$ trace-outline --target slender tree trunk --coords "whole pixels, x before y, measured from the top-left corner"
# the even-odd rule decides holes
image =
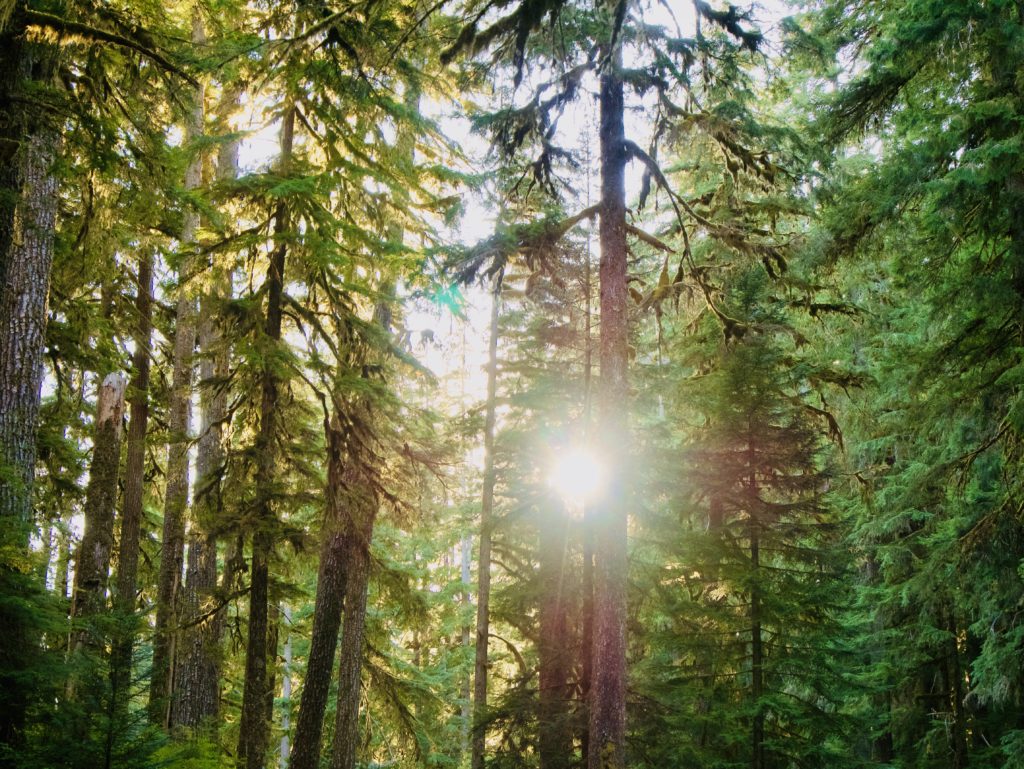
[[[59,525],[57,552],[55,565],[54,592],[63,600],[69,598],[69,579],[71,551],[69,525],[62,515]]]
[[[968,764],[968,755],[967,722],[964,706],[963,674],[957,637],[959,630],[951,607],[947,614],[946,623],[950,636],[947,642],[947,657],[943,665],[943,673],[946,680],[946,689],[951,712],[953,717],[950,739],[953,756],[952,769],[965,769]]]
[[[339,420],[335,417],[331,422],[325,421],[324,427],[328,454],[327,460],[328,474],[325,517],[320,554],[310,650],[297,719],[290,769],[315,769],[319,764],[323,724],[340,624],[346,584],[345,537],[341,508],[344,485],[344,437]]]
[[[582,616],[580,646],[581,667],[580,676],[580,699],[581,705],[580,732],[581,762],[583,767],[589,766],[589,694],[592,678],[592,665],[594,596],[593,575],[593,548],[592,515],[588,503],[584,503],[582,523],[582,551],[583,558],[581,584],[582,598],[581,612]],[[589,438],[591,434],[593,351],[592,328],[592,268],[590,246],[590,236],[588,231],[584,279],[585,301],[584,395],[584,437]],[[590,159],[588,150],[588,205],[590,188],[589,175]]]
[[[118,636],[113,643],[110,675],[113,701],[119,710],[126,706],[130,687],[134,639],[137,623],[135,619],[138,569],[144,498],[145,457],[149,407],[150,351],[152,331],[152,296],[153,268],[151,251],[143,247],[139,259],[135,308],[137,314],[132,365],[132,378],[128,389],[129,413],[123,503],[114,606],[118,622]]]
[[[94,444],[84,509],[84,532],[75,560],[76,566],[71,612],[72,618],[78,620],[87,619],[103,613],[105,609],[107,584],[113,541],[115,505],[116,501],[126,381],[121,374],[110,374],[104,378],[98,390]],[[105,640],[96,636],[94,628],[80,627],[73,632],[72,651],[76,651],[87,644],[102,648]]]
[[[474,719],[471,758],[471,769],[483,769],[485,763],[487,694],[491,547],[491,537],[494,501],[495,477],[494,447],[496,418],[497,369],[497,352],[500,310],[501,272],[496,277],[493,291],[488,344],[487,397],[485,409],[483,490],[481,512],[478,575],[473,715]]]
[[[472,714],[471,703],[471,675],[468,669],[463,682],[461,694],[461,729],[460,760],[469,752]],[[469,609],[471,605],[471,574],[472,540],[468,534],[461,538],[460,545],[461,566],[460,575],[462,586],[462,601],[467,619]],[[468,622],[461,627],[461,647],[468,652],[471,647],[472,630]]]
[[[212,288],[201,297],[198,328],[200,355],[200,400],[201,416],[196,465],[197,478],[193,522],[189,533],[188,558],[181,613],[186,619],[176,680],[175,712],[173,718],[176,725],[194,731],[212,723],[219,711],[220,646],[223,629],[223,611],[216,609],[218,586],[216,525],[222,509],[221,480],[224,462],[224,423],[227,417],[227,390],[223,384],[228,374],[228,353],[217,318],[218,305],[231,297],[231,278],[214,264],[206,264],[212,274]],[[218,161],[217,175],[220,181],[230,181],[237,176],[239,142],[233,139],[221,146]],[[237,94],[231,93],[223,100],[222,111],[237,102]]]
[[[278,407],[278,378],[273,365],[266,365],[262,374],[260,420],[256,443],[257,467],[255,483],[255,513],[256,529],[253,534],[249,600],[250,606],[239,742],[237,756],[239,766],[254,769],[263,767],[268,746],[269,726],[264,717],[268,683],[267,673],[269,629],[269,562],[272,555],[274,515],[273,489],[277,466],[276,438],[279,430]],[[282,302],[287,251],[286,237],[291,224],[286,200],[281,200],[275,214],[275,248],[271,255],[267,278],[267,305],[264,335],[273,344],[280,344],[282,329]],[[280,167],[282,175],[287,176],[290,170],[295,124],[295,106],[293,101],[287,108],[282,122]]]
[[[627,323],[627,263],[625,185],[626,152],[624,126],[624,94],[620,73],[621,51],[616,49],[600,78],[600,153],[601,157],[600,264],[600,325],[599,438],[609,470],[606,495],[592,507],[595,551],[593,675],[590,692],[590,705],[588,766],[592,769],[620,769],[625,766],[624,745],[625,723],[625,641],[627,557],[627,515],[624,482],[628,436],[626,419],[629,397],[627,377],[628,328]]]
[[[750,514],[749,529],[751,566],[753,572],[750,602],[751,640],[751,692],[754,708],[751,731],[751,769],[765,769],[764,723],[765,719],[761,700],[764,694],[763,651],[761,617],[761,596],[758,582],[760,565],[759,552],[759,533],[758,522],[755,515]]]
[[[289,605],[283,604],[281,612],[286,628],[286,636],[283,649],[282,700],[282,733],[279,750],[279,769],[284,769],[289,766],[290,752],[290,745],[289,740],[291,724],[292,668],[293,654],[291,632],[292,614]]]
[[[170,399],[168,458],[161,555],[158,579],[156,621],[149,706],[150,721],[168,728],[172,726],[174,667],[178,637],[180,592],[184,555],[185,518],[189,495],[189,459],[193,378],[193,356],[196,338],[196,304],[194,288],[188,284],[195,260],[189,252],[193,247],[200,221],[198,211],[189,208],[185,215],[180,242],[184,256],[178,270],[178,292],[173,354],[173,369]],[[185,123],[185,142],[188,146],[203,134],[205,88],[200,85],[192,96],[193,102]],[[196,151],[186,170],[184,184],[186,190],[197,190],[202,182],[202,154]],[[192,44],[198,46],[205,44],[205,33],[200,12],[197,6],[192,15]]]
[[[541,531],[539,544],[541,596],[538,643],[539,673],[538,750],[541,769],[568,769],[572,759],[572,735],[568,710],[569,646],[567,615],[565,605],[565,570],[568,520],[563,509],[555,509],[550,517],[554,531],[546,525]]]

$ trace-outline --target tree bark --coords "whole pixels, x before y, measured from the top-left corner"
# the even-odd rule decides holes
[[[56,70],[58,47],[26,39],[22,5],[16,4],[0,33],[0,555],[0,590],[11,596],[24,592],[27,576],[8,558],[27,551],[32,523],[32,489],[36,458],[36,435],[43,367],[44,338],[58,199],[58,183],[52,168],[60,150],[59,118],[55,120],[51,112],[34,106],[45,100]],[[39,648],[31,620],[18,610],[3,609],[0,614],[5,639],[0,654],[0,755],[18,756],[22,744],[29,693],[21,673]]]
[[[500,272],[494,283],[490,318],[484,436],[484,461],[478,573],[473,712],[474,721],[471,756],[471,769],[483,769],[485,763],[487,698],[488,688],[488,657],[491,539],[495,482],[494,442],[495,438],[497,378],[497,351],[499,328],[501,277]]]
[[[590,699],[588,766],[592,769],[622,769],[625,764],[624,748],[626,676],[625,649],[627,555],[627,516],[624,482],[628,437],[626,417],[629,395],[627,377],[628,328],[627,323],[627,262],[625,186],[626,151],[624,125],[624,93],[620,74],[621,52],[617,47],[600,78],[600,116],[601,200],[599,231],[601,253],[599,273],[600,289],[600,320],[599,441],[609,470],[605,496],[592,506],[594,539],[594,627],[593,666]]]
[[[360,676],[364,645],[364,634],[370,566],[370,547],[378,503],[367,482],[349,489],[347,509],[351,517],[350,535],[346,540],[346,580],[341,644],[339,652],[337,710],[331,765],[331,769],[354,769],[358,739],[358,719],[360,696]]]
[[[222,509],[221,480],[224,462],[224,423],[227,417],[227,391],[223,383],[228,374],[228,353],[216,315],[219,304],[231,297],[231,278],[210,262],[206,267],[213,272],[211,289],[201,297],[198,328],[200,355],[200,400],[201,416],[196,465],[197,483],[189,541],[182,609],[187,627],[182,641],[176,686],[174,721],[176,725],[193,731],[213,723],[219,711],[220,647],[225,612],[213,608],[218,600],[217,546],[216,525]],[[231,140],[222,145],[218,160],[217,176],[220,181],[229,181],[237,177],[239,141]],[[223,108],[237,103],[237,94],[231,93],[224,99]]]
[[[71,610],[72,619],[80,620],[96,616],[105,611],[106,591],[113,541],[115,507],[119,466],[126,380],[121,374],[108,374],[98,389],[94,444],[84,508],[84,532],[75,560],[76,567]],[[74,631],[71,647],[73,653],[87,644],[102,648],[104,640],[87,627],[80,627]]]
[[[31,521],[31,499],[36,453],[35,435],[39,409],[46,316],[58,198],[58,183],[52,169],[60,148],[60,132],[48,113],[25,106],[34,102],[24,93],[50,87],[58,55],[52,46],[27,42],[19,7],[0,38],[0,179],[0,519],[5,540],[22,549],[27,548]]]
[[[198,211],[190,208],[185,213],[180,242],[184,256],[178,270],[178,290],[173,356],[173,369],[169,411],[169,433],[166,486],[160,564],[158,578],[156,623],[154,637],[149,712],[151,722],[170,729],[172,722],[176,646],[178,641],[179,607],[184,554],[185,517],[189,494],[189,459],[193,378],[193,356],[196,339],[196,302],[193,289],[188,283],[195,260],[189,252],[193,247],[200,221]],[[205,88],[200,85],[192,95],[193,102],[185,122],[185,142],[188,146],[203,134]],[[186,190],[198,190],[202,181],[202,154],[196,151],[185,172],[184,186]],[[192,44],[198,46],[205,44],[205,33],[200,12],[197,6],[192,14]]]
[[[248,769],[262,769],[269,743],[269,726],[265,719],[265,702],[268,687],[267,668],[269,617],[269,562],[273,551],[274,497],[274,478],[277,472],[278,394],[278,378],[273,365],[266,364],[262,373],[260,419],[256,445],[257,466],[255,482],[255,530],[253,536],[249,599],[250,606],[243,697],[237,758],[239,766]],[[282,301],[290,219],[287,201],[281,200],[275,212],[274,246],[267,274],[267,304],[264,335],[273,344],[280,344],[282,328]],[[290,171],[296,109],[293,101],[287,108],[282,122],[280,167],[283,177]]]
[[[153,268],[151,252],[144,247],[139,258],[135,307],[137,313],[131,379],[128,392],[129,412],[122,518],[120,531],[117,576],[113,601],[118,623],[118,635],[113,644],[110,676],[113,699],[117,708],[126,707],[131,678],[131,669],[136,623],[135,618],[138,568],[144,500],[145,459],[149,406],[150,352],[152,332],[152,296]]]
[[[345,538],[341,510],[343,487],[344,437],[337,417],[324,424],[328,456],[327,461],[328,476],[325,517],[319,563],[311,642],[297,720],[290,769],[316,769],[319,763],[323,724],[340,624],[346,584]]]
[[[568,689],[570,649],[565,601],[565,572],[568,519],[564,510],[557,506],[550,514],[550,526],[542,524],[539,546],[540,560],[541,603],[539,613],[538,657],[539,665],[538,751],[541,769],[569,769],[572,757],[572,732],[568,709],[569,697]]]

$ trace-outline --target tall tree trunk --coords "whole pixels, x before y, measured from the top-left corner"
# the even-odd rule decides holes
[[[344,485],[344,437],[340,422],[336,416],[331,421],[325,420],[324,428],[327,447],[327,464],[328,474],[325,516],[320,554],[310,649],[297,720],[290,769],[315,769],[319,764],[323,724],[340,624],[346,584],[345,535],[341,508]]]
[[[72,618],[78,620],[87,619],[103,613],[105,609],[107,583],[113,542],[115,505],[116,501],[126,381],[121,374],[108,374],[98,389],[94,444],[84,508],[84,531],[77,553],[71,612]],[[80,627],[73,632],[71,648],[73,652],[88,644],[101,649],[105,640],[96,636],[95,629]]]
[[[593,675],[590,692],[590,705],[588,766],[592,769],[620,769],[625,765],[624,748],[625,718],[625,641],[627,557],[627,517],[624,478],[628,458],[627,405],[629,398],[627,375],[628,326],[627,321],[627,262],[625,186],[626,149],[624,127],[624,96],[621,75],[621,51],[617,46],[600,78],[600,116],[601,200],[599,232],[601,252],[600,269],[600,322],[599,439],[609,471],[605,496],[592,506],[595,551]]]
[[[273,549],[274,504],[273,499],[274,478],[277,472],[278,380],[274,365],[266,364],[262,373],[260,419],[256,444],[257,466],[255,482],[255,529],[253,536],[249,599],[250,604],[243,697],[237,758],[239,765],[251,769],[262,769],[268,747],[269,726],[265,719],[265,701],[267,694],[269,587],[269,563]],[[280,344],[282,328],[282,301],[287,251],[287,234],[291,226],[287,201],[281,200],[275,212],[274,246],[267,274],[267,306],[264,333],[270,344]],[[286,109],[282,122],[280,166],[282,176],[289,174],[293,146],[296,109],[293,101]]]
[[[497,352],[500,310],[501,272],[496,277],[493,289],[488,348],[487,388],[484,433],[484,460],[479,549],[473,713],[474,720],[470,769],[483,769],[485,760],[487,694],[491,545],[491,540],[495,482],[494,445],[496,418],[497,366]]]
[[[586,768],[589,764],[589,693],[592,679],[593,617],[594,610],[593,553],[594,548],[590,506],[585,501],[582,519],[582,554],[583,558],[581,582],[582,598],[581,602],[580,673],[580,697],[582,718],[579,718],[580,730],[581,764]],[[584,396],[583,427],[585,439],[591,436],[593,353],[592,326],[592,271],[590,230],[588,230],[586,248],[584,282],[585,300]],[[587,158],[588,205],[590,201],[590,158],[588,149]]]
[[[460,575],[462,586],[462,601],[467,619],[461,630],[461,647],[468,652],[471,646],[472,630],[468,621],[468,611],[471,606],[471,576],[472,538],[467,534],[462,537],[460,543]],[[461,728],[460,761],[469,751],[469,743],[472,717],[471,698],[471,675],[468,669],[463,682],[461,694]]]
[[[540,558],[539,577],[541,584],[538,645],[539,672],[538,749],[541,769],[569,769],[572,757],[572,735],[568,709],[569,647],[567,616],[565,602],[565,572],[568,519],[564,511],[556,508],[550,517],[552,530],[546,525],[540,532]]]
[[[26,42],[19,6],[7,30],[0,34],[0,173],[0,480],[0,520],[4,536],[16,538],[10,544],[27,547],[31,520],[31,495],[35,464],[35,440],[42,376],[42,362],[49,282],[52,263],[58,186],[52,169],[60,148],[60,134],[50,117],[34,107],[38,94],[29,99],[25,92],[51,86],[57,52],[50,46]]]
[[[178,290],[173,355],[173,368],[170,404],[167,473],[161,553],[157,591],[157,607],[149,707],[150,721],[171,728],[174,684],[174,667],[178,637],[180,590],[184,555],[185,518],[189,494],[189,460],[193,374],[193,356],[196,338],[196,304],[194,288],[188,284],[195,261],[191,254],[200,222],[198,211],[190,208],[185,214],[180,242],[183,255],[178,271]],[[193,102],[185,122],[185,146],[195,142],[203,133],[205,91],[201,84],[192,95]],[[185,190],[198,190],[202,181],[202,154],[196,151],[185,172]],[[205,33],[200,12],[197,6],[192,14],[192,44],[199,47],[205,43]]]
[[[222,509],[221,478],[225,456],[223,444],[224,425],[227,415],[227,391],[223,383],[228,373],[228,352],[222,341],[222,332],[216,316],[220,303],[231,298],[231,277],[212,263],[206,267],[213,272],[212,288],[201,297],[198,328],[200,355],[200,401],[201,415],[196,464],[197,483],[188,546],[188,558],[182,604],[186,625],[177,667],[174,724],[194,731],[212,723],[219,710],[220,648],[223,631],[223,610],[218,608],[217,540],[215,530]],[[221,146],[216,176],[224,183],[237,177],[239,141],[231,140]],[[231,93],[222,101],[221,112],[237,103],[237,94]]]
[[[331,764],[331,769],[354,769],[358,739],[358,719],[360,695],[360,676],[364,645],[364,634],[370,567],[370,547],[378,503],[369,483],[365,482],[350,488],[346,507],[351,518],[351,532],[346,541],[346,561],[347,569],[341,644],[339,652],[337,710]]]
[[[122,517],[120,531],[117,576],[113,601],[118,623],[118,636],[113,643],[110,675],[113,701],[118,709],[126,706],[130,684],[134,639],[137,624],[135,620],[137,580],[144,498],[145,457],[149,407],[150,349],[152,333],[152,294],[153,272],[152,253],[143,246],[139,258],[135,307],[137,313],[132,364],[132,377],[128,389],[129,413]]]
[[[36,434],[43,366],[44,335],[58,196],[53,166],[60,149],[59,121],[53,120],[49,110],[35,108],[53,82],[57,55],[56,46],[26,40],[22,5],[17,4],[5,26],[0,25],[0,554],[17,554],[27,550],[32,522],[32,489],[36,456]],[[24,722],[29,693],[22,675],[39,648],[30,620],[17,611],[0,610],[5,642],[0,650],[0,754],[17,756],[24,737]],[[0,561],[0,591],[10,595],[24,594],[27,576],[5,556]]]

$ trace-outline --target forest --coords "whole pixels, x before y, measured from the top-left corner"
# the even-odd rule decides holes
[[[1024,769],[1024,0],[330,0],[0,0],[0,769],[855,769]]]

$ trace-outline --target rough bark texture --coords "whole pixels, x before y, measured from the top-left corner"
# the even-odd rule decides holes
[[[324,714],[326,707],[344,600],[346,579],[346,550],[341,508],[343,489],[344,438],[339,422],[335,419],[324,424],[328,455],[327,459],[328,473],[324,533],[321,545],[310,651],[304,680],[291,757],[291,769],[315,769],[319,764]]]
[[[41,91],[51,84],[57,57],[57,47],[26,42],[20,3],[0,35],[0,591],[8,595],[25,595],[28,575],[9,562],[27,549],[32,525],[32,489],[36,457],[35,437],[38,419],[48,295],[58,200],[56,176],[51,172],[60,147],[60,134],[49,110],[38,110],[24,93],[32,90],[35,104],[46,98]],[[21,672],[40,651],[31,622],[11,601],[4,601],[0,610],[0,627],[4,628],[4,643],[0,645],[0,735],[0,765],[6,765],[8,756],[17,756],[21,745],[29,693]]]
[[[237,762],[248,769],[262,769],[269,742],[269,726],[266,719],[268,633],[269,625],[269,562],[273,548],[272,528],[274,520],[273,489],[277,466],[276,438],[278,431],[278,379],[273,366],[267,364],[262,375],[260,421],[256,443],[255,514],[256,528],[253,536],[249,602],[250,606],[242,707]],[[287,251],[285,236],[291,226],[287,203],[281,200],[275,214],[275,247],[270,260],[267,277],[267,306],[264,334],[271,343],[280,342],[282,325],[282,301]],[[281,136],[281,173],[287,175],[290,165],[295,127],[295,107],[293,103],[284,114]]]
[[[349,527],[350,533],[346,540],[346,577],[342,634],[339,656],[337,709],[331,763],[331,769],[354,769],[358,739],[358,719],[360,696],[360,679],[370,566],[370,547],[378,503],[368,483],[361,479],[356,479],[361,481],[347,489],[346,512],[350,518]]]
[[[110,374],[104,378],[98,390],[94,443],[84,509],[84,530],[75,561],[75,576],[71,612],[73,619],[83,619],[103,613],[105,608],[107,583],[113,543],[115,503],[116,502],[126,379],[121,374]],[[72,650],[77,649],[93,640],[98,648],[104,643],[102,638],[90,639],[90,630],[82,628],[73,633]]]
[[[570,649],[565,597],[567,526],[568,519],[564,511],[556,508],[548,518],[554,530],[546,526],[541,530],[539,547],[540,561],[541,603],[539,613],[538,653],[539,669],[538,750],[541,769],[568,769],[572,762],[572,734],[569,710],[569,685]]]
[[[169,437],[162,543],[158,579],[156,624],[154,637],[149,712],[151,722],[170,728],[174,685],[174,667],[178,637],[180,589],[184,556],[185,517],[189,493],[189,460],[193,374],[193,356],[196,338],[196,303],[193,287],[188,284],[194,260],[189,256],[180,265],[173,354],[173,369],[169,411]],[[194,100],[185,124],[185,143],[193,142],[202,134],[204,115],[204,89],[200,86],[192,96]],[[200,222],[198,211],[191,209],[185,213],[180,242],[183,252],[192,248]],[[184,184],[186,190],[195,190],[201,185],[202,156],[197,153],[186,168]],[[201,45],[206,41],[201,17],[197,8],[193,11],[192,38],[193,45]]]
[[[121,706],[126,705],[131,676],[131,666],[136,625],[135,615],[142,518],[143,513],[145,460],[149,407],[150,352],[152,330],[152,295],[153,269],[151,252],[144,249],[141,253],[138,267],[135,309],[137,314],[132,365],[132,377],[128,389],[129,418],[124,479],[124,491],[114,606],[120,625],[113,647],[110,676],[114,702]]]
[[[488,659],[491,535],[495,482],[494,437],[496,416],[497,366],[497,351],[500,309],[500,273],[493,292],[488,345],[487,396],[485,411],[484,442],[484,462],[479,551],[473,709],[474,719],[471,758],[471,769],[483,769],[485,760],[486,732],[485,724],[488,686]]]
[[[60,134],[45,116],[35,116],[24,106],[30,102],[23,92],[50,84],[57,54],[47,46],[25,43],[18,20],[19,11],[0,40],[0,176],[0,514],[5,538],[14,536],[21,547],[27,546],[31,514],[31,494],[35,463],[35,440],[42,376],[42,358],[57,206],[57,180],[52,170],[60,145]]]
[[[608,466],[607,493],[593,508],[595,556],[594,573],[594,623],[593,676],[590,692],[589,746],[588,764],[591,769],[620,769],[624,766],[625,696],[625,646],[627,547],[627,519],[623,475],[628,460],[626,415],[629,398],[627,378],[627,246],[626,242],[624,98],[620,74],[621,54],[616,53],[600,77],[600,153],[601,157],[600,262],[600,329],[599,438]]]
[[[201,298],[199,325],[201,415],[196,464],[197,482],[182,604],[182,614],[186,619],[176,680],[175,710],[172,718],[176,726],[196,730],[212,722],[218,714],[220,687],[220,646],[224,622],[223,610],[218,610],[217,540],[214,531],[222,507],[221,490],[221,475],[225,458],[223,443],[224,424],[227,414],[227,392],[222,384],[228,373],[227,351],[221,341],[221,330],[215,314],[219,302],[231,296],[230,276],[218,273],[216,265],[208,265],[214,273],[213,288]],[[218,161],[218,178],[223,182],[237,177],[238,141],[229,141],[222,146]],[[234,104],[238,99],[232,93],[224,102]]]
[[[17,118],[27,112],[15,102],[25,80],[49,83],[55,54],[17,40],[14,23],[0,39],[0,247],[0,551],[19,552],[27,549],[31,524],[32,485],[36,455],[35,435],[39,408],[45,323],[57,203],[57,181],[51,169],[60,147],[59,132],[45,122],[30,126]],[[6,642],[0,652],[0,715],[0,754],[16,755],[22,738],[27,697],[23,682],[8,674],[22,668],[38,647],[24,619],[17,611],[0,611],[0,623],[5,629]],[[5,560],[0,561],[0,585],[8,594],[18,594],[25,576]]]

